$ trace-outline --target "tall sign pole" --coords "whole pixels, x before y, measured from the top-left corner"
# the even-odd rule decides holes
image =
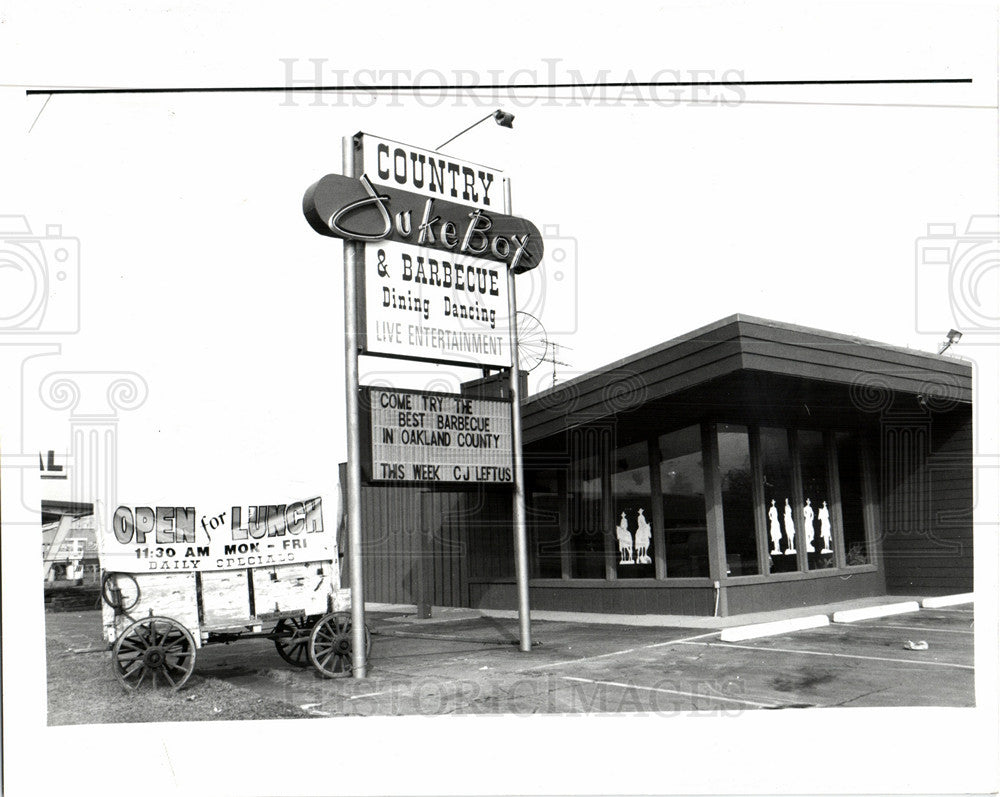
[[[513,514],[514,526],[515,569],[517,584],[520,650],[524,652],[531,652],[531,636],[528,579],[525,496],[523,467],[520,395],[520,378],[518,358],[518,336],[516,318],[515,274],[512,268],[507,270],[510,329],[510,347],[512,362],[510,377],[511,411],[512,415],[512,448],[514,476]],[[511,212],[510,179],[503,180],[504,213],[509,216]]]
[[[363,133],[342,139],[343,175],[328,174],[305,190],[302,213],[315,232],[344,240],[346,418],[348,451],[346,505],[352,610],[353,676],[364,679],[367,670],[361,521],[362,437],[368,439],[372,450],[366,478],[375,481],[514,485],[513,524],[521,651],[531,651],[526,523],[514,276],[540,266],[544,250],[543,238],[531,221],[510,216],[510,181],[497,169]],[[358,363],[360,354],[475,367],[510,368],[510,411],[457,394],[415,394],[411,391],[377,391],[383,403],[361,417]],[[392,450],[397,445],[434,447],[435,457],[406,462]],[[494,413],[510,418],[510,432]],[[441,425],[418,430],[429,418]],[[376,441],[370,434],[376,423],[382,432]]]
[[[361,510],[361,456],[359,390],[358,299],[357,270],[364,257],[363,248],[366,244],[344,240],[344,255],[345,305],[344,309],[347,440],[347,494],[346,498],[351,598],[353,678],[366,678],[365,612],[363,590]],[[342,145],[344,174],[349,177],[356,177],[353,136],[344,136]]]

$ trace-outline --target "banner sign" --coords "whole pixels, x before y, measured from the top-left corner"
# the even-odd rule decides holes
[[[507,277],[503,268],[492,262],[468,256],[442,256],[434,251],[409,245],[385,242],[364,247],[365,351],[369,353],[445,362],[501,367],[511,367],[510,330]]]
[[[432,198],[447,199],[469,206],[498,211],[503,209],[503,173],[495,168],[455,159],[447,155],[414,147],[360,132],[355,138],[361,145],[363,170],[375,184],[403,188]]]
[[[530,221],[498,212],[472,209],[466,204],[438,198],[430,198],[395,187],[376,187],[374,178],[366,171],[359,180],[335,174],[327,175],[307,190],[303,202],[303,211],[311,227],[320,234],[344,239],[371,242],[391,241],[414,244],[458,255],[470,255],[503,263],[517,275],[540,265],[544,248],[541,234]]]
[[[511,419],[510,402],[469,398],[465,395],[394,390],[371,387],[367,389],[370,425],[371,457],[369,476],[370,481],[513,484]]]
[[[326,528],[323,523],[321,497],[279,505],[232,506],[228,510],[205,513],[192,506],[117,506],[108,525],[98,531],[98,547],[102,570],[110,572],[189,572],[230,570],[329,560],[337,558],[336,527]]]

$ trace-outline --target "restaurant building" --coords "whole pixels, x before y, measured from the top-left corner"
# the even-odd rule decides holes
[[[959,358],[891,346],[851,337],[737,314],[566,382],[522,401],[531,609],[636,614],[729,615],[888,594],[921,595],[972,591],[972,369]],[[383,602],[506,609],[517,608],[510,486],[468,488],[366,484],[362,492],[366,599]],[[504,397],[504,379],[488,377],[463,386],[469,396]]]

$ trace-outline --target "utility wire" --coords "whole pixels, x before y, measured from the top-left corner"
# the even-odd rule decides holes
[[[418,93],[448,91],[479,91],[584,88],[641,88],[715,86],[784,86],[964,84],[972,84],[972,78],[895,78],[889,79],[765,80],[711,81],[692,81],[610,82],[604,81],[588,83],[477,84],[473,85],[447,84],[436,86],[389,85],[371,86],[349,85],[289,86],[205,86],[89,88],[33,88],[26,91],[27,96],[47,94],[52,95],[199,93],[332,92],[383,92]]]

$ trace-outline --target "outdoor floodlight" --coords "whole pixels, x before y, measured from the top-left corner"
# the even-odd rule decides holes
[[[938,353],[942,354],[951,346],[958,343],[961,340],[963,333],[955,329],[950,329],[947,336],[947,339]]]
[[[511,113],[498,109],[479,120],[445,142],[435,149],[436,152],[459,137],[488,119],[493,118],[499,126],[512,129],[514,117]]]

